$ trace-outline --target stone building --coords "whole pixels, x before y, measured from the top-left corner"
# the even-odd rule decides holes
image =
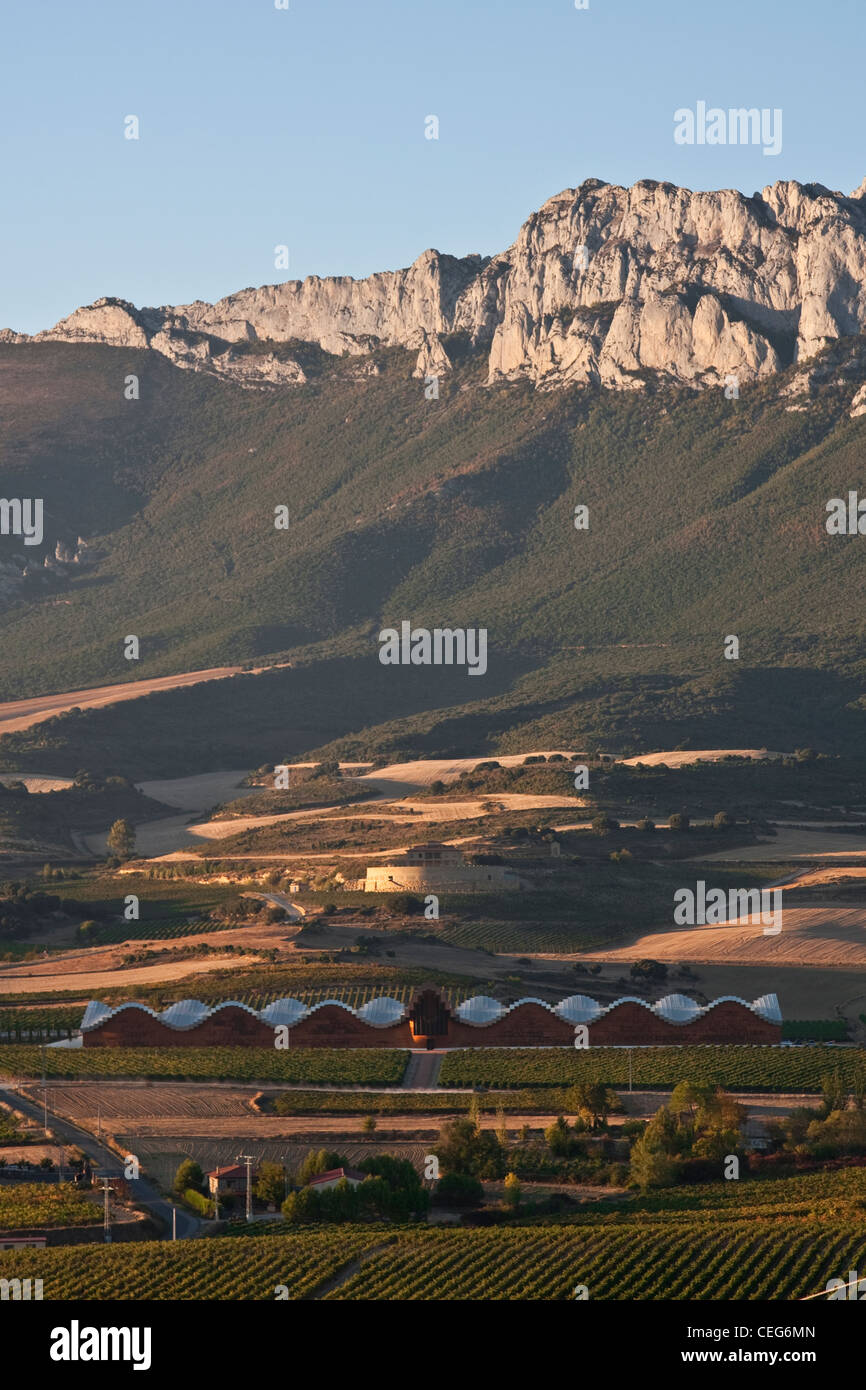
[[[394,892],[435,893],[449,891],[461,893],[521,889],[521,881],[516,872],[502,865],[490,864],[468,864],[457,848],[438,842],[430,842],[411,846],[404,854],[391,856],[386,863],[368,866],[363,884],[364,891],[382,893]]]

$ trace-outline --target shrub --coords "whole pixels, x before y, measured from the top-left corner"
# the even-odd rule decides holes
[[[483,1200],[483,1187],[478,1179],[464,1174],[448,1173],[439,1180],[433,1198],[435,1204],[460,1207],[470,1207],[480,1205]]]
[[[187,1189],[195,1189],[201,1191],[204,1186],[204,1176],[201,1166],[192,1159],[185,1159],[178,1168],[173,1183],[173,1189],[176,1194],[185,1196]]]
[[[409,916],[416,915],[424,910],[424,901],[414,894],[406,893],[393,894],[390,900],[390,905],[393,911],[399,915]]]
[[[598,835],[603,835],[615,830],[619,829],[619,822],[612,818],[606,813],[601,813],[593,818],[592,825],[592,832]]]
[[[214,1213],[214,1204],[212,1200],[206,1197],[201,1193],[190,1187],[183,1192],[183,1199],[185,1203],[198,1213],[201,1217],[212,1217]]]

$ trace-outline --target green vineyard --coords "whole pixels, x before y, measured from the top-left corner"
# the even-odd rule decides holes
[[[392,1252],[378,1255],[328,1297],[367,1300],[562,1300],[573,1299],[581,1286],[590,1300],[697,1300],[794,1299],[822,1289],[828,1280],[853,1267],[866,1253],[866,1232],[855,1234],[840,1224],[805,1223],[795,1231],[776,1229],[757,1232],[749,1222],[736,1222],[718,1230],[682,1223],[671,1227],[520,1228],[507,1230],[429,1231],[402,1239],[398,1257]]]
[[[52,1008],[0,1008],[0,1040],[20,1042],[25,1039],[38,1041],[69,1037],[78,1029],[84,1012],[82,1005]]]
[[[342,1085],[399,1085],[406,1067],[409,1053],[399,1049],[347,1049],[303,1048],[282,1050],[246,1047],[199,1047],[190,1048],[106,1048],[44,1049],[45,1076],[53,1080],[83,1078],[112,1079],[126,1077],[171,1080],[275,1081],[289,1083],[328,1083]],[[42,1076],[43,1052],[39,1047],[13,1044],[0,1046],[0,1077]]]
[[[560,1086],[583,1082],[598,1082],[619,1087],[629,1084],[629,1067],[634,1088],[671,1089],[682,1080],[714,1083],[733,1090],[821,1092],[823,1078],[838,1071],[843,1083],[853,1085],[866,1071],[866,1050],[817,1046],[785,1047],[707,1046],[564,1049],[507,1049],[487,1048],[456,1050],[446,1053],[439,1077],[440,1086],[461,1087],[485,1086],[506,1088]]]
[[[381,1116],[415,1114],[466,1114],[472,1098],[468,1093],[443,1092],[414,1094],[410,1091],[398,1090],[392,1093],[373,1095],[365,1093],[292,1090],[281,1095],[274,1103],[274,1112],[281,1115],[354,1114]],[[545,1087],[518,1091],[489,1092],[477,1098],[480,1111],[493,1114],[501,1107],[508,1114],[553,1114],[568,1110],[567,1088],[549,1088]]]
[[[822,1292],[829,1280],[866,1266],[866,1167],[785,1177],[744,1179],[604,1203],[560,1220],[481,1229],[364,1226],[320,1227],[289,1234],[240,1231],[240,1238],[220,1237],[199,1240],[7,1252],[0,1254],[0,1278],[43,1278],[45,1299],[270,1300],[279,1297],[375,1300],[571,1300],[582,1284],[590,1300],[793,1300]]]
[[[278,1238],[132,1243],[107,1248],[94,1246],[0,1253],[0,1278],[42,1278],[44,1300],[262,1300],[275,1299],[278,1286],[285,1286],[290,1298],[302,1298],[372,1242],[370,1231],[344,1228]]]
[[[102,1220],[102,1210],[70,1184],[28,1183],[0,1189],[0,1230],[7,1231],[35,1228],[94,1224]]]

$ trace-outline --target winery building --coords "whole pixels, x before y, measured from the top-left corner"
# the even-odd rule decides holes
[[[160,1013],[138,1002],[113,1007],[95,1000],[88,1005],[80,1028],[84,1047],[197,1047],[214,1046],[380,1048],[566,1047],[573,1046],[630,1046],[716,1044],[780,1044],[782,1019],[775,993],[751,1002],[727,995],[702,1005],[682,994],[671,994],[653,1004],[636,997],[624,997],[606,1005],[580,994],[555,1003],[526,997],[508,1005],[487,996],[475,996],[452,1007],[438,989],[420,989],[408,1004],[387,996],[375,997],[356,1009],[336,999],[309,1005],[295,998],[281,998],[259,1011],[233,1000],[211,1007],[197,1000],[182,1000]]]

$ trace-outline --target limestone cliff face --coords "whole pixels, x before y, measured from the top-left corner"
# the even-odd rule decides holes
[[[836,338],[866,333],[866,182],[849,197],[818,186],[782,181],[749,198],[736,191],[696,192],[646,180],[626,189],[590,180],[551,199],[527,220],[512,248],[491,259],[472,256],[459,259],[428,250],[406,270],[379,273],[362,280],[317,277],[237,292],[218,302],[139,310],[123,301],[108,298],[78,310],[38,338],[152,348],[184,367],[219,375],[255,388],[304,382],[300,364],[270,355],[265,343],[298,340],[315,343],[328,353],[363,355],[379,344],[418,351],[417,375],[447,371],[450,362],[441,337],[460,332],[488,359],[488,381],[526,377],[544,388],[574,382],[640,389],[648,375],[695,386],[718,385],[732,372],[744,383],[811,356]],[[263,341],[262,354],[238,347]]]

